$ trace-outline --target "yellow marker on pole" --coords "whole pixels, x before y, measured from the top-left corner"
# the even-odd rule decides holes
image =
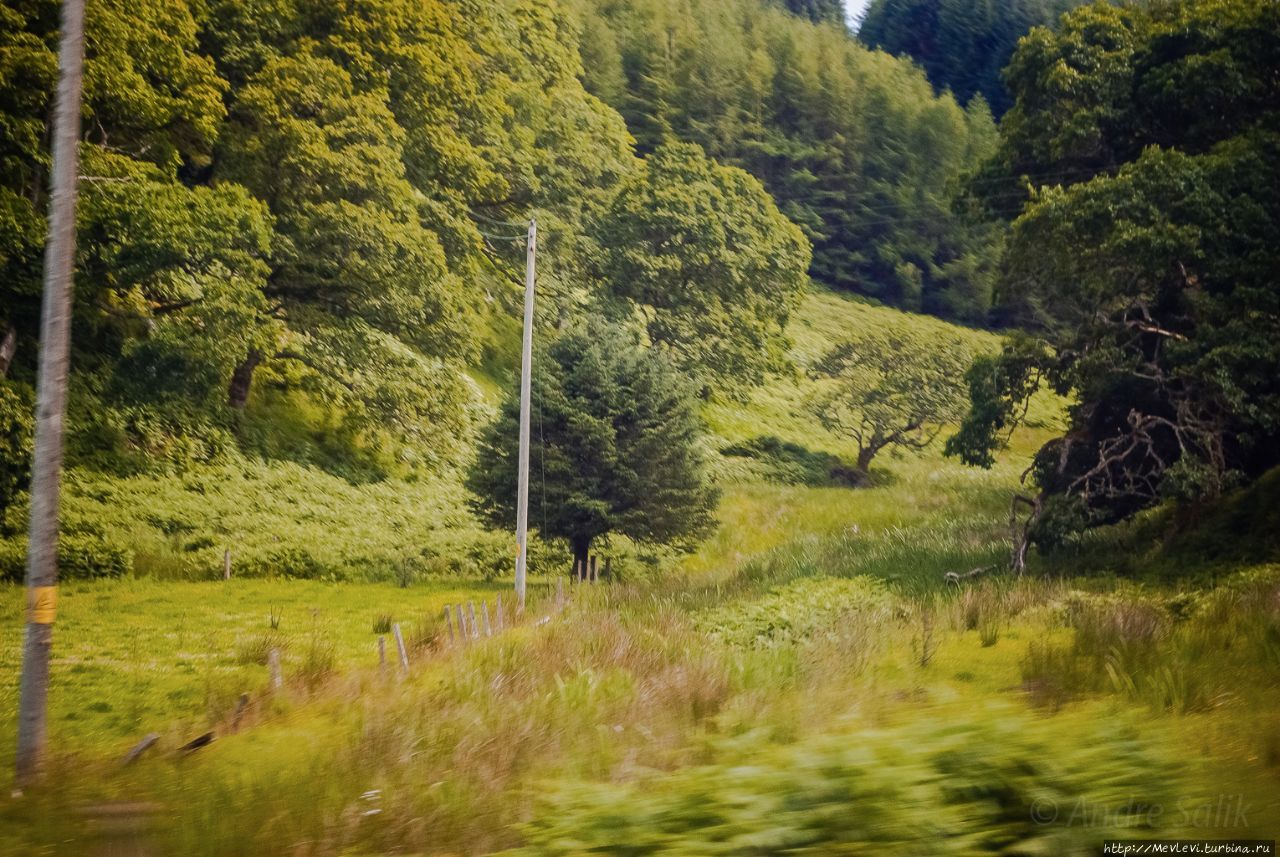
[[[56,614],[57,586],[37,586],[28,589],[28,621],[33,624],[50,625],[54,624]]]

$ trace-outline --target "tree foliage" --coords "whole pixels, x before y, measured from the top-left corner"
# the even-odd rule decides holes
[[[872,0],[857,31],[860,39],[870,46],[913,59],[921,65],[938,91],[950,90],[962,104],[980,94],[997,117],[1002,116],[1013,102],[1001,76],[1020,39],[1036,26],[1053,26],[1062,13],[1080,4],[1085,0]]]
[[[1035,464],[1047,534],[1064,520],[1072,527],[1117,520],[1164,499],[1209,497],[1280,463],[1280,397],[1274,367],[1280,363],[1280,256],[1280,207],[1273,189],[1280,185],[1280,89],[1274,72],[1280,59],[1280,9],[1266,1],[1181,0],[1149,7],[1094,5],[1069,14],[1058,34],[1038,29],[1026,40],[1011,64],[1009,78],[1018,101],[1005,119],[999,153],[989,173],[1030,187],[1030,200],[1013,224],[1000,291],[1007,313],[1037,331],[1045,345],[1011,347],[997,363],[973,375],[975,407],[952,449],[981,464],[996,441],[996,429],[1029,393],[1028,373],[1038,373],[1075,400],[1068,432],[1042,449]]]
[[[887,449],[921,450],[929,445],[945,425],[963,414],[963,388],[958,378],[974,356],[963,341],[912,340],[902,335],[881,336],[870,333],[838,345],[814,365],[812,372],[820,385],[810,404],[813,413],[829,431],[851,438],[858,445],[857,470],[865,477],[875,456]]]
[[[704,382],[738,386],[762,380],[764,372],[780,367],[786,356],[785,323],[806,289],[810,247],[800,230],[784,218],[759,183],[744,171],[710,162],[694,144],[670,144],[656,149],[639,172],[623,183],[598,228],[598,240],[603,250],[602,274],[614,294],[640,310],[650,341],[673,354],[683,372]]]
[[[843,26],[845,21],[845,12],[843,0],[782,0],[781,4],[793,14],[800,16],[816,23],[837,24]]]
[[[537,442],[532,444],[530,470],[538,480],[532,491],[530,522],[546,538],[566,538],[578,560],[585,559],[594,540],[616,532],[642,542],[671,542],[704,534],[711,526],[716,493],[708,484],[700,418],[691,388],[664,356],[606,328],[604,333],[585,328],[568,331],[536,355],[533,388]],[[477,497],[477,511],[495,526],[514,527],[516,516],[519,402],[515,392],[505,400],[498,418],[486,431],[469,482]]]
[[[912,63],[865,49],[841,27],[817,25],[755,0],[704,0],[676,5],[660,0],[575,0],[591,42],[583,48],[586,85],[623,115],[643,154],[675,139],[699,144],[715,160],[745,169],[761,181],[787,217],[802,227],[814,247],[811,274],[829,285],[866,294],[897,306],[971,320],[982,320],[990,301],[999,232],[979,218],[952,209],[955,183],[988,155],[996,140],[991,112],[977,100],[965,111],[948,95],[939,96]]]

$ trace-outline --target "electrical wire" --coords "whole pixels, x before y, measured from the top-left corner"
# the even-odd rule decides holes
[[[499,235],[490,233],[483,230],[477,229],[476,231],[481,235],[492,240],[509,241],[523,241],[527,239],[527,234],[513,235]]]
[[[473,218],[498,226],[528,226],[528,221],[511,221],[495,219],[482,214],[472,209],[468,209],[469,213]]]

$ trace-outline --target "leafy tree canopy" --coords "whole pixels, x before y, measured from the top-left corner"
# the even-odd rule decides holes
[[[1044,540],[1076,527],[1121,519],[1162,499],[1208,497],[1280,463],[1280,390],[1273,367],[1280,364],[1280,257],[1280,206],[1273,188],[1280,186],[1280,93],[1275,72],[1279,58],[1280,8],[1267,1],[1182,0],[1148,6],[1088,6],[1066,16],[1060,34],[1036,30],[1011,63],[1009,78],[1018,101],[1006,119],[993,173],[1030,186],[1030,200],[1013,224],[1000,293],[1008,313],[1036,331],[1044,343],[1015,342],[997,362],[973,370],[974,408],[951,449],[973,462],[987,464],[999,430],[1034,386],[1027,380],[1038,373],[1075,400],[1068,433],[1043,448],[1035,466]],[[1197,105],[1218,104],[1212,116],[1200,115]]]
[[[682,370],[706,383],[739,384],[761,379],[763,373],[782,364],[787,343],[783,327],[806,288],[809,247],[801,231],[783,217],[761,185],[743,170],[714,164],[693,144],[672,144],[660,148],[647,159],[644,167],[623,184],[599,226],[598,239],[603,248],[603,276],[615,294],[638,307],[652,343],[672,353]]]
[[[871,332],[837,346],[812,368],[820,386],[810,402],[813,412],[827,429],[851,438],[858,447],[857,470],[866,477],[873,459],[885,449],[922,449],[930,444],[944,425],[958,419],[964,411],[963,388],[958,378],[974,356],[961,340],[946,342],[932,339],[913,341],[899,335],[879,336]]]
[[[980,217],[958,216],[952,204],[957,181],[988,157],[996,138],[991,112],[979,99],[963,110],[949,95],[939,95],[911,62],[866,49],[840,26],[816,25],[758,0],[697,0],[679,5],[656,0],[574,0],[585,33],[583,56],[586,86],[621,113],[644,154],[674,139],[697,143],[716,161],[746,169],[763,183],[787,218],[800,225],[814,246],[811,275],[827,284],[868,295],[897,306],[975,321],[983,320],[990,301],[1000,234]]]

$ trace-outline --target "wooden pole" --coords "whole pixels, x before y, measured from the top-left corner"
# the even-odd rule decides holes
[[[482,601],[482,609],[484,632],[484,637],[492,637],[492,629],[487,601],[488,600]]]
[[[470,629],[470,634],[472,639],[479,639],[479,630],[477,620],[477,616],[473,601],[469,601],[468,606]]]
[[[230,548],[224,549],[223,566],[223,577],[224,581],[229,581],[232,576],[232,571],[231,552]]]
[[[379,662],[379,673],[384,676],[386,672],[386,641],[385,636],[380,635],[377,639],[377,643]]]
[[[393,634],[397,647],[402,673],[407,676],[409,673],[409,664],[407,651],[399,623],[395,623],[392,627]]]
[[[537,233],[536,221],[531,218],[528,231],[521,370],[517,503],[517,548],[515,578],[515,586],[518,612],[524,611],[526,596],[527,560],[527,532],[529,480],[532,347]]]
[[[273,690],[279,691],[283,686],[283,680],[279,649],[273,648],[268,651],[268,666],[271,686]]]
[[[452,619],[450,605],[446,604],[444,607],[444,617],[448,631],[450,644],[454,644],[456,641]]]
[[[51,185],[44,269],[34,448],[30,486],[29,537],[26,578],[27,604],[24,649],[18,713],[15,781],[19,789],[41,776],[46,747],[49,668],[56,607],[57,555],[63,434],[66,405],[75,246],[75,230],[84,40],[84,0],[62,0],[58,87],[53,115]]]
[[[497,629],[500,635],[505,629],[505,623],[502,598],[500,592],[496,597],[496,611]]]
[[[126,755],[123,760],[123,764],[127,766],[135,762],[144,753],[158,742],[160,737],[158,733],[149,733],[138,742]]]
[[[565,602],[563,579],[558,577],[557,580],[557,593],[556,595],[557,607],[562,608]]]
[[[462,606],[459,604],[453,606],[459,638],[464,644],[468,641],[469,636],[465,620],[465,615]]]

